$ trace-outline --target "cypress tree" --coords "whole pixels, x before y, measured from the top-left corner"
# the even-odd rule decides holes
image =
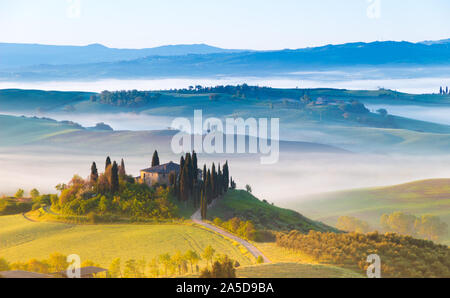
[[[182,201],[187,202],[189,198],[190,189],[189,186],[189,176],[187,164],[185,164],[185,165],[182,172],[180,180],[180,197]]]
[[[206,163],[203,168],[202,179],[203,177],[203,182],[207,181],[206,180],[207,170]]]
[[[108,156],[105,163],[105,172],[112,163],[111,162],[111,161],[110,157]]]
[[[184,168],[185,160],[183,156],[182,156],[180,160],[180,166],[181,170]]]
[[[217,177],[215,164],[213,162],[211,172],[211,182],[212,192],[211,191],[212,198],[210,199],[215,199],[217,196]]]
[[[211,178],[211,171],[209,170],[208,169],[207,176],[205,184],[205,197],[208,204],[210,204],[211,203],[213,198]]]
[[[204,220],[206,219],[207,211],[207,200],[204,191],[201,191],[200,207],[202,220]]]
[[[204,199],[203,204],[204,204],[204,208],[203,206],[204,212],[203,217],[206,221],[207,217],[208,204],[207,199]]]
[[[198,162],[197,155],[195,151],[194,150],[192,155],[193,167],[193,171],[194,181],[197,181],[198,179]]]
[[[98,176],[99,178],[97,167],[95,162],[94,161],[91,167],[91,171],[90,180],[92,182],[97,182],[98,180]]]
[[[188,177],[188,182],[189,192],[192,193],[193,191],[194,178],[193,175],[193,161],[190,153],[188,153],[186,154],[185,163],[185,169],[187,169]]]
[[[126,174],[126,171],[125,166],[123,158],[121,161],[121,165],[119,167],[119,171],[118,173],[120,178],[123,178],[121,179],[125,178]]]
[[[217,178],[218,176],[217,182],[218,194],[220,197],[223,193],[223,176],[220,164],[218,166],[218,174]]]
[[[159,166],[160,164],[159,155],[158,157],[158,153],[155,149],[155,151],[153,155],[152,162],[152,167]]]
[[[118,166],[115,160],[111,168],[111,189],[112,193],[116,193],[119,189],[119,183]]]
[[[229,177],[229,173],[228,160],[223,167],[223,188],[224,192],[227,192],[229,188],[230,182]]]

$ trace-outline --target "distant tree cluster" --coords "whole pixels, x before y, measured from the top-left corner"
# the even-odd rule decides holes
[[[0,216],[11,215],[28,212],[32,209],[32,203],[30,202],[24,202],[18,201],[12,198],[1,198],[0,201]]]
[[[348,232],[367,233],[371,231],[371,229],[368,223],[366,222],[353,217],[347,216],[340,216],[338,220],[336,227],[341,230],[344,231]]]
[[[450,278],[450,247],[443,245],[437,245],[430,241],[415,239],[409,236],[404,236],[392,233],[380,234],[376,232],[365,234],[353,233],[347,234],[323,233],[311,231],[307,235],[293,230],[288,234],[277,234],[277,242],[278,246],[307,254],[320,262],[346,267],[365,272],[370,264],[365,261],[370,254],[378,254],[382,261],[381,269],[383,278],[428,278],[433,277]]]
[[[339,106],[340,109],[344,112],[362,114],[369,113],[370,111],[366,108],[364,104],[358,101],[354,100],[349,103],[345,103]]]
[[[240,219],[235,217],[227,221],[223,221],[219,218],[215,218],[213,222],[214,222],[215,225],[220,227],[240,237],[249,240],[254,241],[256,240],[257,232],[254,225],[251,221],[243,221]]]
[[[443,95],[447,95],[450,94],[449,91],[449,87],[447,86],[448,87],[443,88],[445,87],[440,87],[440,89],[439,94]]]
[[[434,241],[438,241],[448,235],[448,225],[444,222],[441,221],[439,217],[428,215],[417,217],[413,215],[400,212],[395,212],[391,214],[382,214],[380,221],[381,225],[385,231],[398,233],[404,235],[408,235],[422,238]]]
[[[230,184],[229,167],[227,161],[224,165],[222,169],[219,163],[217,170],[214,162],[209,170],[204,164],[202,175],[202,179],[200,179],[197,155],[194,151],[193,153],[187,153],[185,157],[181,156],[180,163],[181,170],[178,177],[175,173],[171,173],[169,177],[170,185],[178,200],[187,204],[188,201],[192,201],[195,207],[200,207],[203,220],[206,219],[207,207],[213,200],[219,197],[228,191]]]
[[[212,100],[220,98],[216,96],[220,94],[227,94],[237,98],[255,97],[256,98],[263,93],[273,89],[271,88],[252,86],[248,86],[246,83],[241,85],[229,85],[223,86],[223,85],[212,87],[203,87],[199,85],[195,86],[191,86],[187,89],[178,89],[174,90],[178,93],[191,94],[211,94],[214,96],[209,98]]]
[[[25,199],[25,190],[21,189],[17,189],[16,193],[14,198],[4,197],[0,198],[0,215],[10,215],[28,212],[32,210],[38,209],[44,206],[50,206],[52,203],[52,201],[57,201],[58,197],[56,196],[58,195],[42,194],[36,189],[32,189],[29,193],[29,197]]]
[[[157,100],[161,97],[161,93],[156,93],[149,91],[142,91],[133,90],[129,91],[114,91],[116,92],[105,91],[101,92],[99,96],[95,96],[91,97],[91,101],[97,101],[103,104],[107,104],[115,106],[122,107],[138,108],[144,106]]]

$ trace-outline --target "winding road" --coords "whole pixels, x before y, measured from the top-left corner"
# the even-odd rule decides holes
[[[260,255],[263,259],[265,264],[266,263],[270,263],[271,262],[260,250],[250,243],[249,242],[213,225],[210,224],[203,221],[201,217],[201,212],[200,210],[196,211],[191,218],[191,219],[194,223],[198,224],[206,228],[214,231],[241,244],[242,245],[257,259]],[[217,200],[212,203],[212,204],[208,206],[208,209],[212,208],[216,202]]]

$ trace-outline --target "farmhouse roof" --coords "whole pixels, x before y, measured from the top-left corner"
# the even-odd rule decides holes
[[[181,168],[180,165],[176,164],[172,162],[169,162],[169,163],[153,167],[147,169],[141,170],[141,172],[152,173],[164,174],[168,174],[173,171],[179,173]]]

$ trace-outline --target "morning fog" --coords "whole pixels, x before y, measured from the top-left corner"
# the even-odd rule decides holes
[[[241,118],[225,118],[225,125],[220,118],[208,118],[203,121],[203,114],[201,110],[196,110],[194,113],[193,125],[188,118],[176,118],[172,123],[172,127],[181,131],[172,138],[171,146],[173,153],[180,154],[194,150],[198,153],[217,154],[227,153],[228,154],[261,154],[260,162],[264,165],[271,165],[279,162],[279,118],[271,118],[270,120],[266,118],[249,118],[245,120]]]

